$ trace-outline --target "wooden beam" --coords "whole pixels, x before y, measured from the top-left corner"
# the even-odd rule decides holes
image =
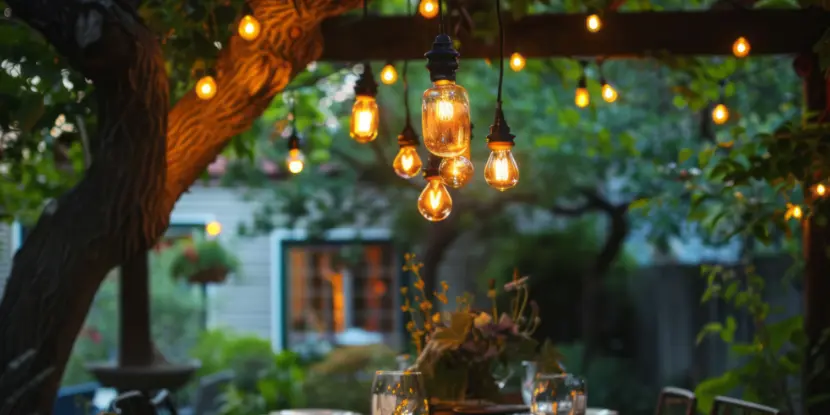
[[[604,15],[602,29],[597,33],[589,33],[585,27],[586,14],[549,14],[529,15],[520,20],[506,22],[506,53],[518,51],[528,58],[588,56],[626,58],[658,56],[662,53],[677,55],[731,55],[732,43],[741,35],[750,42],[752,55],[789,54],[809,51],[830,26],[830,12],[817,10],[741,10],[736,11],[612,13]],[[437,33],[437,19],[425,20],[419,16],[413,17],[398,16],[372,17],[367,21],[349,16],[324,21],[323,30],[325,42],[322,60],[336,61],[391,60],[410,60],[421,59]],[[461,37],[461,58],[492,58],[497,56],[499,46],[491,40],[471,37]]]

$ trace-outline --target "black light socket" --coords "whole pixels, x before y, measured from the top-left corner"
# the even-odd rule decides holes
[[[430,154],[428,158],[427,164],[423,168],[423,175],[424,179],[428,181],[432,178],[439,177],[440,175],[439,171],[442,160],[441,157]]]
[[[506,145],[509,146],[513,146],[515,137],[510,131],[509,125],[506,122],[500,102],[496,107],[495,117],[493,125],[490,128],[490,132],[487,137],[487,142],[490,147],[494,146],[501,147]]]
[[[410,122],[407,122],[403,130],[398,136],[398,143],[400,147],[411,146],[419,146],[419,141],[418,136],[415,131]]]
[[[585,75],[581,76],[578,82],[578,88],[581,88],[586,89],[587,87],[587,80],[585,76],[583,76]]]
[[[378,85],[375,80],[371,66],[369,62],[365,62],[363,71],[356,82],[354,91],[356,96],[367,96],[376,97],[378,92]]]
[[[296,133],[292,132],[292,133],[288,140],[288,149],[291,150],[298,150],[300,147],[300,140]]]
[[[460,53],[454,49],[452,40],[449,35],[443,34],[439,34],[435,39],[431,50],[424,54],[428,61],[426,66],[430,73],[430,78],[432,82],[444,80],[452,81],[456,81],[456,72],[459,67],[458,60]]]

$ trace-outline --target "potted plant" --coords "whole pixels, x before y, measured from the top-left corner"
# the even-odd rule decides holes
[[[215,239],[195,239],[181,241],[174,247],[177,251],[171,263],[170,273],[175,279],[186,279],[190,282],[198,284],[215,283],[220,283],[226,280],[228,274],[238,271],[240,264],[238,258]]]

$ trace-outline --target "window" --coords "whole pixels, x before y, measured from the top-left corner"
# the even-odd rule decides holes
[[[402,314],[400,310],[400,296],[401,276],[400,263],[391,242],[383,239],[369,240],[352,240],[309,242],[293,240],[283,240],[276,242],[280,244],[282,271],[282,322],[282,344],[291,350],[322,340],[340,344],[355,344],[384,343],[392,347],[401,347],[403,338]]]

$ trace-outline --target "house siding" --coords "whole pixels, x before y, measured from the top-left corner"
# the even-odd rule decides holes
[[[240,272],[224,283],[209,287],[208,325],[212,328],[230,328],[239,333],[253,334],[270,339],[272,335],[271,274],[271,242],[269,236],[238,236],[238,227],[240,223],[250,223],[257,207],[256,203],[244,200],[241,192],[234,189],[216,187],[194,186],[190,191],[182,196],[175,206],[171,216],[171,224],[180,223],[189,223],[200,220],[217,220],[222,226],[222,232],[219,237],[239,258],[241,265]]]
[[[15,251],[13,234],[12,230],[13,226],[11,223],[0,223],[0,295],[1,297],[11,270],[12,259]]]

